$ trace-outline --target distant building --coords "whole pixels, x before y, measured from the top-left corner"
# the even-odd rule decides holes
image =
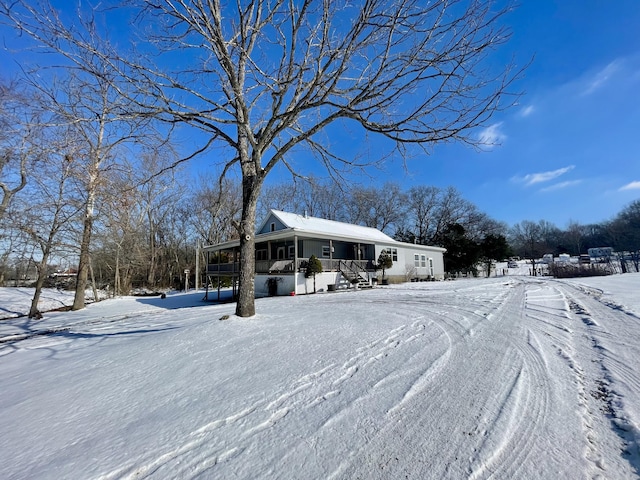
[[[610,261],[612,256],[614,252],[612,247],[599,247],[595,248],[588,248],[588,254],[592,262],[597,263],[606,263]]]

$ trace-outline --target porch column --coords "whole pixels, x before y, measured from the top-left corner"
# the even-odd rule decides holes
[[[221,260],[221,256],[222,250],[218,250],[217,261],[217,274],[218,272],[217,280],[217,297],[218,301],[220,301],[221,281],[220,272]]]
[[[330,261],[329,266],[330,271],[332,271],[334,270],[333,259],[333,242],[330,238],[329,244],[330,243],[329,248],[330,246],[329,254],[330,252]]]
[[[294,258],[293,277],[294,283],[293,290],[294,294],[298,294],[298,286],[297,279],[299,274],[298,269],[298,239],[297,235],[294,235]]]
[[[236,253],[237,253],[235,248],[233,248],[232,253],[233,260],[232,269],[232,297],[234,301],[236,298],[236,290],[237,292],[236,285],[236,263],[238,259]]]

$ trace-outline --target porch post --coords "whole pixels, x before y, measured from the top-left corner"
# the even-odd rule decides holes
[[[217,267],[218,272],[217,281],[218,284],[217,289],[217,298],[219,302],[220,300],[220,289],[221,281],[220,274],[221,254],[221,250],[218,250],[217,261]]]
[[[233,248],[232,253],[233,258],[232,269],[232,293],[233,299],[236,299],[236,264],[237,259],[236,254],[236,250],[237,249]]]
[[[331,238],[330,240],[330,246],[329,244],[330,250],[329,249],[330,257],[330,261],[329,265],[330,271],[333,271],[334,267],[333,262],[333,242]]]
[[[293,290],[295,294],[298,294],[297,289],[297,278],[299,273],[298,272],[298,239],[297,235],[294,235],[294,266],[293,270],[294,286],[294,290]]]

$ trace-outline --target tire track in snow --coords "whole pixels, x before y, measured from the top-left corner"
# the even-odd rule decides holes
[[[640,476],[640,419],[636,416],[639,412],[627,411],[625,397],[640,394],[640,377],[636,363],[616,353],[626,351],[627,355],[631,352],[634,359],[640,358],[640,350],[636,341],[632,340],[638,331],[637,322],[631,320],[627,331],[619,316],[614,314],[618,307],[602,301],[599,295],[594,297],[592,293],[576,286],[566,285],[563,289],[570,300],[571,311],[583,325],[583,335],[590,353],[588,360],[590,371],[583,373],[585,414],[585,424],[588,429],[589,448],[586,453],[587,458],[595,465],[593,472],[594,477],[609,469],[604,462],[601,450],[611,448],[610,434],[601,439],[595,432],[595,426],[608,423],[622,445],[622,457],[636,476]],[[617,334],[609,333],[608,325],[614,327]],[[607,455],[607,459],[615,456]]]
[[[600,445],[602,441],[598,436],[595,426],[598,420],[594,414],[592,403],[589,393],[589,380],[588,375],[577,359],[575,354],[558,347],[558,355],[566,360],[568,367],[573,371],[576,378],[580,408],[580,412],[582,419],[582,425],[586,441],[585,445],[584,456],[591,464],[588,474],[590,478],[597,478],[606,473],[606,466],[600,451]],[[583,316],[587,312],[573,299],[569,299],[569,307],[571,311],[582,318],[580,320],[586,325],[596,325],[592,321]]]
[[[162,478],[173,475],[173,469],[171,475],[161,470],[169,464],[181,463],[184,457],[196,451],[204,445],[209,443],[210,436],[215,431],[224,427],[233,426],[256,410],[260,404],[255,405],[224,418],[212,421],[191,433],[186,441],[174,448],[163,452],[153,452],[144,459],[138,459],[125,466],[98,477],[101,480],[109,480],[116,479],[131,480],[151,477],[157,474]],[[200,468],[209,468],[240,454],[243,449],[236,447],[227,448],[221,447],[208,449],[206,456],[198,456],[196,461],[200,464]]]
[[[531,447],[542,430],[548,416],[550,384],[548,377],[549,373],[536,336],[529,328],[522,332],[526,342],[514,343],[509,347],[513,350],[505,358],[505,365],[512,367],[517,364],[515,371],[511,371],[512,380],[505,384],[509,386],[500,393],[497,414],[491,421],[486,421],[492,428],[486,428],[485,438],[479,448],[479,465],[472,468],[469,479],[500,478],[518,478],[518,473],[532,453]],[[522,295],[523,287],[506,308],[497,313],[501,324],[508,322],[512,318],[523,318],[526,299]],[[494,431],[497,437],[490,448],[487,448]],[[508,378],[508,371],[503,375]]]
[[[571,381],[567,382],[567,386],[573,386],[575,393],[577,416],[584,440],[583,457],[586,461],[584,476],[591,478],[596,478],[604,473],[604,465],[598,445],[602,440],[598,438],[594,423],[588,392],[588,375],[585,371],[585,363],[587,367],[591,360],[582,358],[580,342],[583,336],[581,332],[583,326],[581,322],[575,322],[574,311],[580,309],[572,298],[562,289],[560,285],[551,283],[542,287],[530,297],[527,305],[529,317],[537,321],[537,325],[550,341],[550,352],[556,356],[569,372]],[[545,304],[548,312],[545,318],[541,318],[534,312],[541,311],[538,301]]]
[[[327,478],[423,478],[427,471],[429,478],[489,478],[498,470],[500,478],[510,478],[528,456],[528,447],[543,424],[548,406],[548,397],[530,388],[532,383],[546,382],[546,365],[534,348],[501,341],[520,337],[514,333],[513,317],[521,314],[523,299],[523,286],[517,284],[493,297],[496,303],[486,308],[487,298],[480,295],[470,307],[436,313],[438,326],[447,332],[451,347],[448,360],[431,380],[409,384],[410,395],[401,398],[402,408],[391,408],[390,419],[370,442],[353,449]],[[439,432],[450,437],[446,450],[432,451],[425,445],[417,446]],[[451,394],[467,407],[457,405],[453,416],[446,413]],[[369,459],[376,454],[382,457],[373,465]],[[402,418],[412,418],[410,423],[403,422]],[[440,440],[435,439],[435,447]]]
[[[344,397],[341,403],[327,409],[328,414],[315,430],[319,431],[341,418],[348,416],[348,412],[362,401],[362,387],[348,389],[354,376],[362,375],[365,381],[371,378],[363,376],[397,349],[415,344],[416,339],[424,335],[424,324],[416,319],[411,325],[401,325],[357,349],[354,355],[347,359],[340,365],[334,363],[299,378],[287,388],[272,396],[271,401],[267,398],[227,417],[213,420],[192,432],[173,448],[150,453],[146,459],[140,460],[102,476],[104,480],[118,478],[132,479],[147,478],[163,478],[169,469],[173,477],[192,478],[209,471],[224,462],[232,461],[242,455],[247,449],[252,450],[258,446],[262,437],[269,434],[270,429],[277,428],[281,422],[287,422],[289,418],[304,414],[305,410],[316,409],[334,402],[340,397]],[[379,389],[385,384],[385,376],[376,378],[371,390]],[[294,438],[291,445],[292,451],[300,452],[300,438]],[[222,438],[233,439],[232,443],[226,442]]]
[[[619,458],[616,445],[620,442],[612,433],[617,427],[607,427],[607,423],[614,425],[612,420],[608,419],[613,413],[612,405],[611,376],[604,365],[609,353],[600,343],[610,336],[600,325],[608,318],[616,323],[615,330],[619,328],[619,316],[612,317],[611,310],[594,301],[588,308],[586,302],[591,302],[590,297],[580,290],[559,281],[549,280],[546,286],[538,290],[530,299],[533,315],[529,316],[537,322],[534,326],[538,327],[549,341],[548,352],[555,357],[569,374],[569,379],[563,385],[567,391],[573,385],[576,404],[576,417],[584,439],[582,457],[585,478],[600,478],[607,475],[613,469],[619,475],[628,468],[616,461],[617,465],[607,465],[604,459]],[[546,321],[540,322],[536,313],[537,309],[536,301],[545,301],[549,310]],[[561,371],[556,371],[558,376],[562,375]]]

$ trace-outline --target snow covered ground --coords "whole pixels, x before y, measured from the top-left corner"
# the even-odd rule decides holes
[[[3,479],[65,478],[376,479],[478,479],[639,478],[640,463],[640,273],[569,281],[511,275],[505,277],[397,285],[361,291],[259,299],[255,318],[236,318],[233,306],[202,303],[202,292],[143,298],[127,297],[96,303],[79,312],[53,312],[36,322],[23,317],[0,321],[0,463]],[[8,313],[22,310],[13,303],[14,289],[0,289],[0,307]]]
[[[28,314],[34,293],[34,288],[19,287],[14,288],[0,288],[0,320]],[[39,309],[44,312],[57,309],[66,306],[73,305],[74,291],[64,291],[51,288],[42,289],[41,297],[38,305]]]

